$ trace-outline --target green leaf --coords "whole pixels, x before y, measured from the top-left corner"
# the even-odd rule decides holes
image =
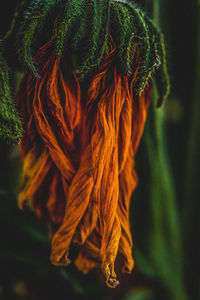
[[[123,299],[124,300],[155,300],[155,299],[152,292],[148,290],[132,290],[134,291],[130,291]]]

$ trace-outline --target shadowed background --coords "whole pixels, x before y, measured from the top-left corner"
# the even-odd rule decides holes
[[[161,27],[167,41],[169,66],[172,87],[170,97],[162,109],[155,109],[153,103],[150,108],[144,136],[136,160],[136,167],[139,177],[139,186],[133,196],[131,210],[131,221],[134,244],[133,255],[136,261],[136,266],[132,274],[119,276],[120,286],[113,290],[106,287],[100,271],[92,272],[86,276],[77,271],[72,265],[66,268],[57,268],[51,265],[49,260],[50,250],[50,242],[44,226],[30,210],[22,212],[17,207],[17,195],[20,179],[21,165],[18,151],[16,146],[10,146],[0,143],[0,215],[1,225],[0,234],[1,238],[0,259],[0,299],[45,299],[100,299],[147,300],[192,300],[200,299],[199,282],[199,271],[198,222],[200,163],[199,152],[200,140],[198,135],[200,128],[200,83],[200,4],[198,0],[187,1],[159,0],[152,0],[142,1],[138,0],[138,5],[146,10]],[[17,1],[4,2],[0,4],[0,33],[2,37],[8,30]],[[71,254],[75,256],[77,250],[74,246]],[[156,90],[154,90],[152,102],[156,99]],[[20,75],[16,74],[16,85]]]

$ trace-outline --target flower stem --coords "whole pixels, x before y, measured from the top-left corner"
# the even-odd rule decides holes
[[[166,108],[156,109],[157,92],[156,87],[153,87],[152,102],[153,102],[149,110],[149,117],[145,134],[146,150],[149,163],[150,175],[149,195],[150,199],[152,219],[151,220],[152,225],[149,237],[149,248],[151,259],[158,277],[172,300],[188,299],[188,298],[184,289],[182,271],[182,252],[180,230],[180,220],[176,200],[176,194],[174,184],[174,180],[170,164],[170,160],[168,156],[166,138],[165,109]],[[161,21],[166,11],[166,1],[162,0],[155,0],[151,1],[152,5],[151,8],[148,0],[146,0],[148,11],[152,11],[154,22],[157,26],[162,26]]]

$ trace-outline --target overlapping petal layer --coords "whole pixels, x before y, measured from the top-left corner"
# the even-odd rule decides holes
[[[114,44],[111,50],[105,55],[102,63],[97,72],[83,83],[79,82],[73,69],[68,65],[66,61],[54,55],[52,49],[53,39],[39,49],[35,58],[37,65],[41,66],[39,78],[35,79],[26,74],[21,84],[17,99],[17,106],[23,121],[24,133],[20,146],[23,160],[22,188],[19,197],[20,208],[24,206],[25,201],[31,200],[38,216],[44,220],[51,229],[52,237],[51,262],[56,265],[67,265],[69,261],[69,250],[72,242],[78,243],[80,247],[80,252],[75,262],[76,267],[86,273],[97,265],[101,265],[108,286],[114,287],[119,283],[116,277],[114,266],[118,251],[123,255],[122,271],[131,272],[134,264],[132,256],[132,240],[129,221],[129,212],[131,195],[137,184],[137,177],[134,167],[134,158],[143,132],[150,95],[149,89],[145,91],[139,96],[134,94],[133,88],[138,67],[135,74],[129,76],[122,73],[116,61],[116,50]]]

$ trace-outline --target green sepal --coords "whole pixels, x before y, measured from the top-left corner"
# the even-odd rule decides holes
[[[21,122],[16,110],[13,99],[10,86],[9,69],[6,61],[4,57],[3,56],[3,52],[2,41],[0,41],[0,139],[4,140],[8,143],[16,144],[19,143],[22,133],[22,127]]]
[[[33,42],[35,38],[37,30],[41,28],[44,24],[45,18],[50,10],[55,4],[56,0],[42,0],[44,1],[38,0],[32,0],[27,10],[25,11],[23,20],[21,23],[17,36],[17,46],[19,59],[22,63],[23,67],[36,77],[39,77],[38,71],[33,58],[35,54],[33,51]]]

